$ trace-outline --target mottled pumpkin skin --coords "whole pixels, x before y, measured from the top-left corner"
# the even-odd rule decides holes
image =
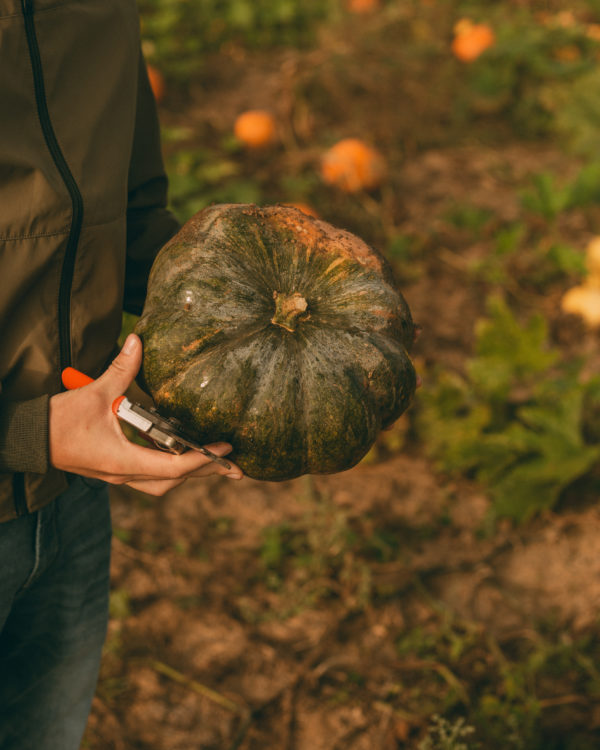
[[[225,440],[233,445],[232,457],[248,476],[265,480],[284,480],[308,473],[331,473],[351,468],[366,454],[380,430],[395,421],[404,412],[415,390],[416,378],[407,350],[414,338],[414,327],[407,304],[396,287],[386,260],[354,235],[310,217],[290,206],[215,205],[196,214],[160,252],[151,271],[145,308],[136,329],[143,342],[142,382],[163,414],[177,417],[195,438],[205,444]]]

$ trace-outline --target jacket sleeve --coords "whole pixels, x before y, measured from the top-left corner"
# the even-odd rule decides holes
[[[149,83],[145,61],[140,51],[137,107],[135,129],[129,173],[127,221],[127,250],[124,301],[124,310],[136,314],[141,313],[146,294],[148,275],[153,261],[158,251],[180,228],[178,221],[167,208],[167,180],[162,159],[159,126],[155,100]]]
[[[49,463],[48,432],[48,409],[49,397],[45,395],[35,399],[19,402],[0,403],[0,472],[28,472],[43,473],[47,471]]]

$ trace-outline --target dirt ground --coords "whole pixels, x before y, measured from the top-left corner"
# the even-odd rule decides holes
[[[336,476],[296,480],[276,485],[245,479],[241,486],[221,479],[194,480],[158,501],[123,491],[113,492],[113,519],[117,531],[113,551],[113,591],[118,603],[113,611],[99,692],[95,699],[87,737],[92,748],[184,750],[218,748],[321,750],[413,747],[424,726],[409,686],[419,683],[437,666],[408,655],[401,658],[394,646],[404,631],[433,622],[440,607],[501,641],[528,635],[545,617],[565,624],[571,634],[595,625],[600,601],[600,511],[596,506],[583,511],[551,514],[520,531],[507,526],[493,537],[481,538],[477,533],[487,508],[487,498],[469,488],[437,481],[428,463],[418,456],[403,455],[374,466],[361,466]],[[296,571],[286,585],[270,584],[264,573],[264,528],[276,526],[287,528],[304,521],[317,536],[314,549],[327,559],[347,555],[334,577],[326,560]],[[368,581],[344,544],[344,536],[335,530],[374,525],[398,533],[405,542],[399,561],[370,562]],[[600,706],[581,707],[590,727],[600,725]],[[390,700],[401,685],[407,691],[406,700]]]

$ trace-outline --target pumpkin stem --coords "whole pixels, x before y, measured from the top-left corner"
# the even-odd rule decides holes
[[[298,316],[305,312],[308,306],[306,299],[300,293],[296,292],[290,295],[281,294],[274,290],[273,295],[275,302],[275,313],[270,322],[292,332],[296,329],[297,321]]]

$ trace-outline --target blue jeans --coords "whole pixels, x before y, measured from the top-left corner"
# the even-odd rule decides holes
[[[0,750],[78,750],[84,732],[97,681],[101,652],[105,637],[108,617],[109,569],[111,528],[107,485],[98,481],[75,477],[67,491],[40,511],[0,525]]]

